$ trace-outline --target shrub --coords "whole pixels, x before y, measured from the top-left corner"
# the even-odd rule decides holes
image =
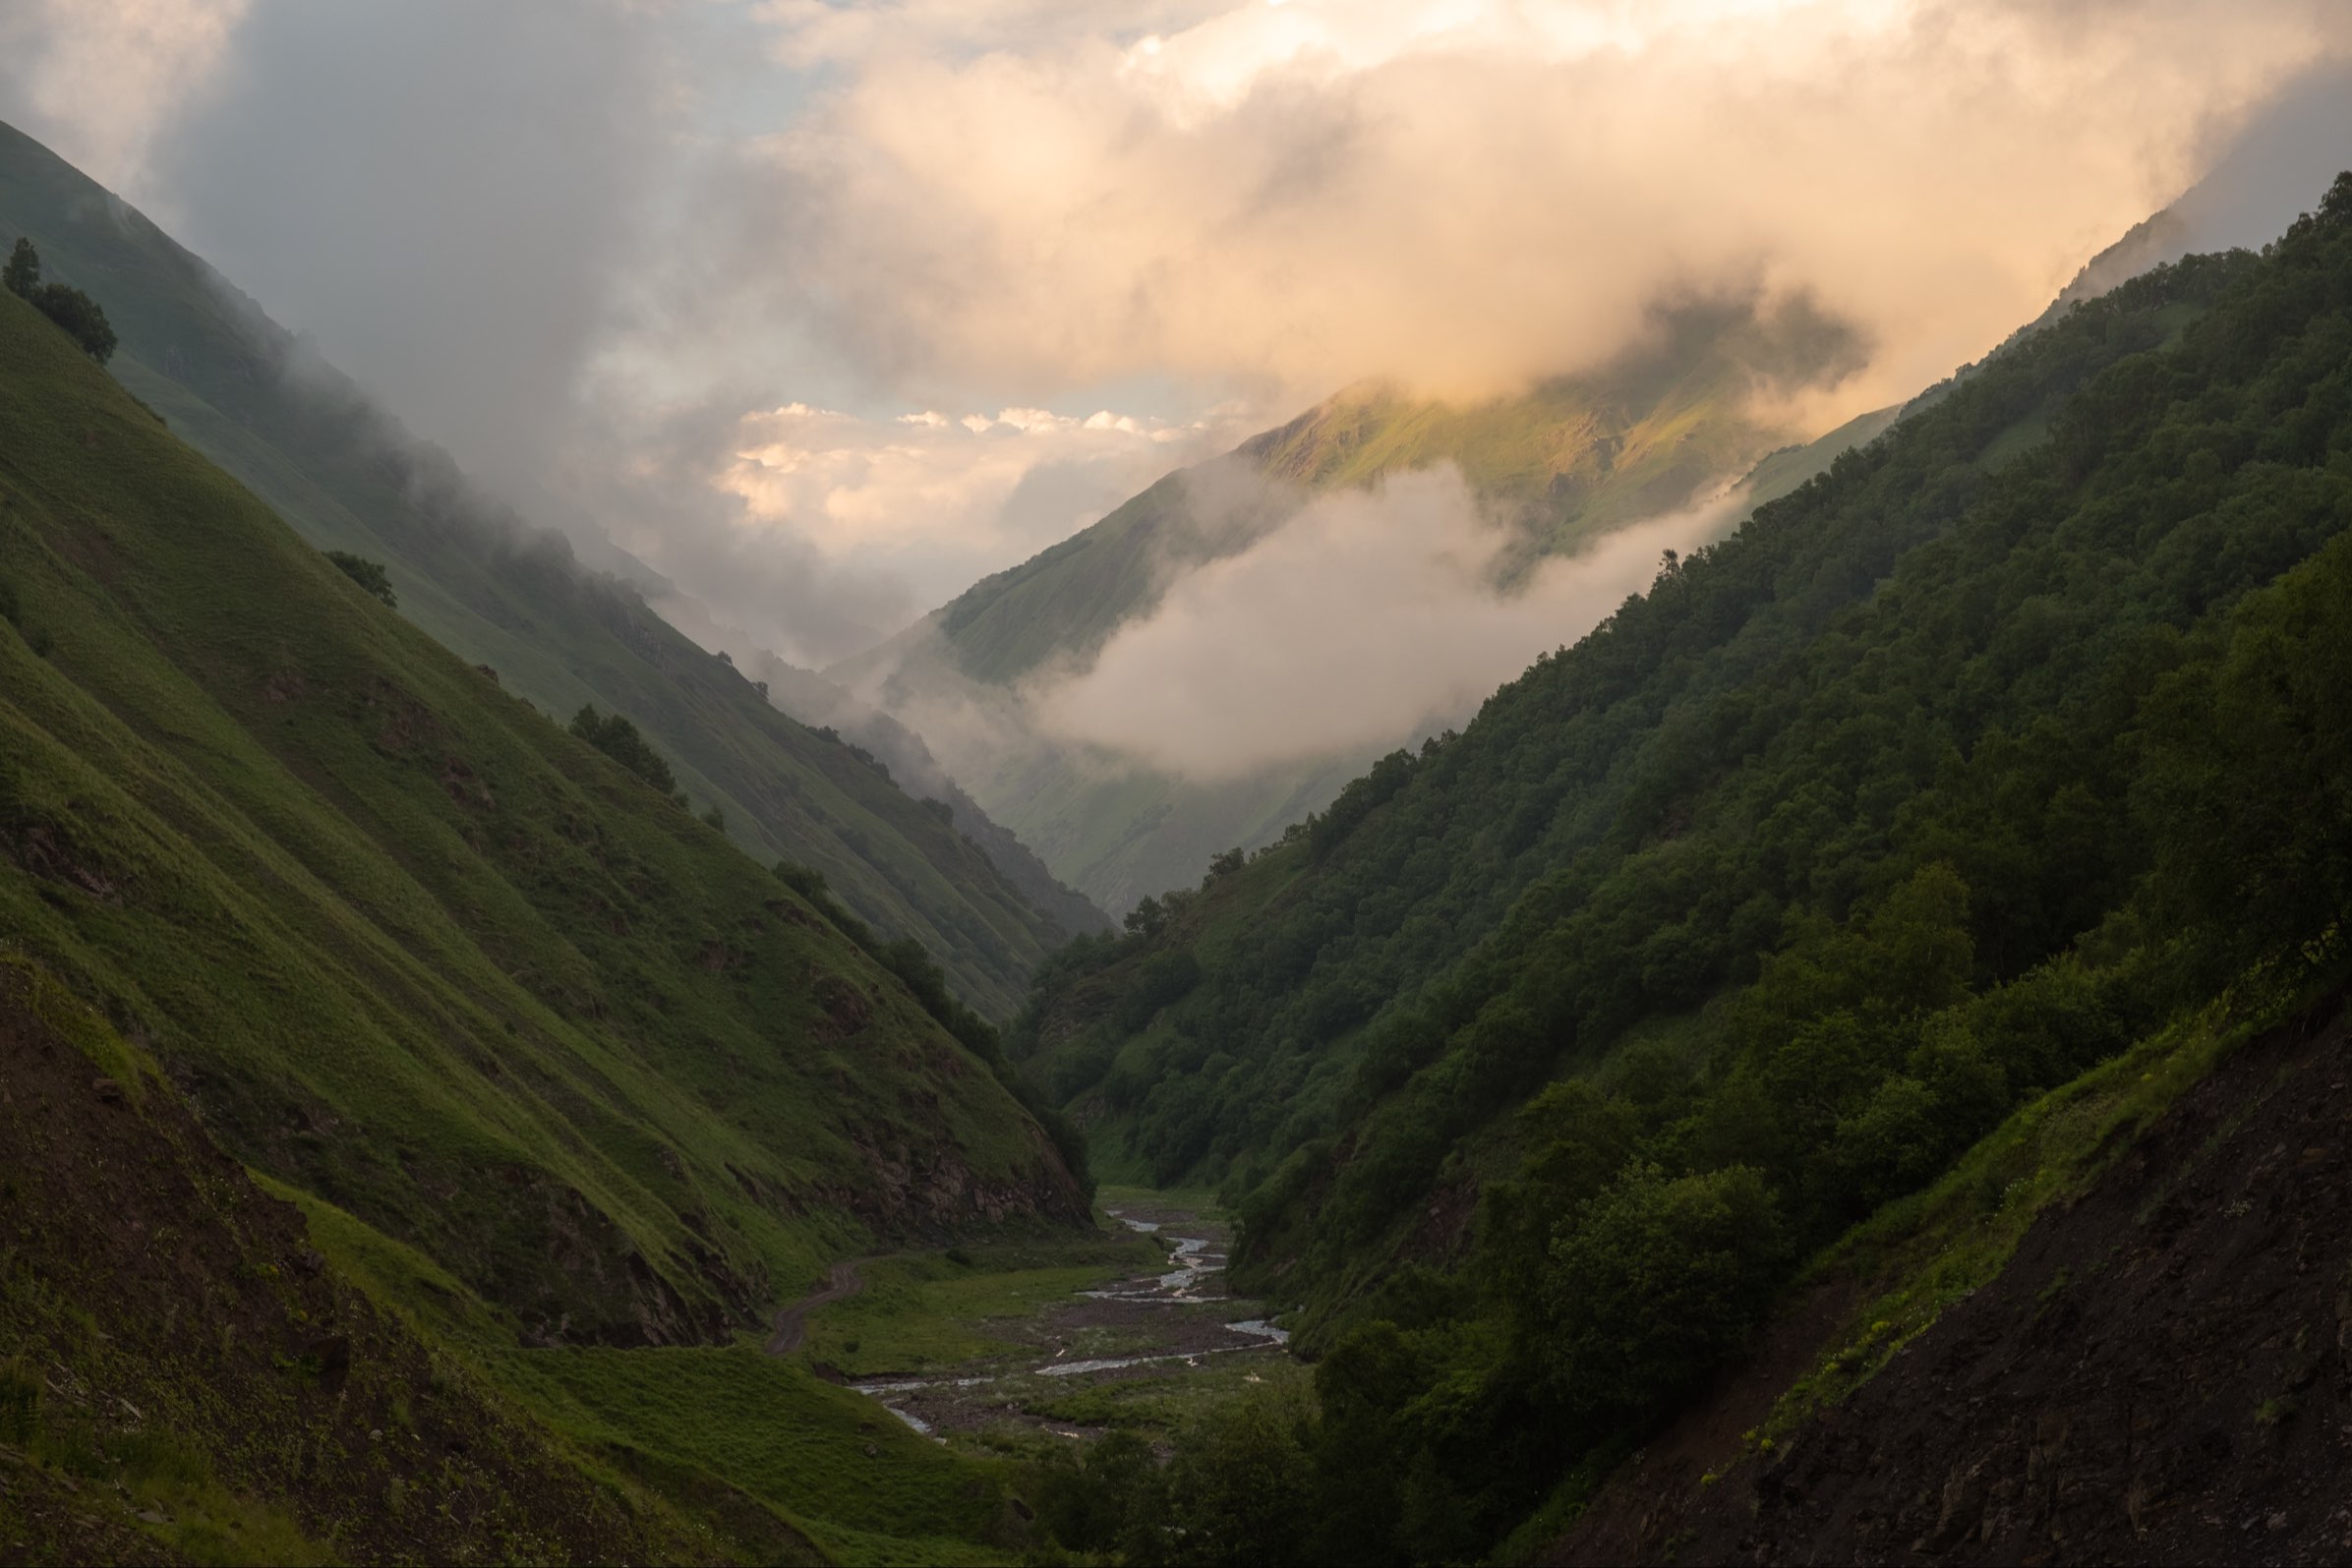
[[[37,252],[29,238],[20,237],[16,242],[4,269],[0,269],[0,284],[4,284],[10,292],[29,299],[39,284],[40,266]]]
[[[30,297],[30,302],[77,342],[82,349],[100,364],[108,362],[117,345],[117,339],[100,305],[82,291],[60,284],[53,283],[41,286]]]
[[[1248,1565],[1298,1561],[1310,1499],[1312,1479],[1307,1410],[1293,1395],[1263,1392],[1215,1408],[1180,1435],[1166,1475],[1174,1515],[1183,1521],[1182,1560],[1195,1563]]]
[[[362,589],[380,600],[388,608],[397,609],[397,600],[384,565],[346,552],[329,551],[326,557]]]
[[[1743,1166],[1671,1179],[1655,1165],[1637,1162],[1606,1191],[1583,1206],[1554,1243],[1544,1304],[1552,1325],[1544,1350],[1556,1387],[1582,1416],[1604,1420],[1658,1407],[1703,1380],[1740,1349],[1768,1307],[1789,1253],[1777,1203],[1759,1171]]]
[[[584,706],[570,723],[569,732],[598,749],[667,796],[676,789],[676,782],[666,762],[643,737],[633,724],[620,715],[601,716],[593,705]]]
[[[102,364],[110,358],[118,342],[102,309],[88,295],[60,283],[41,284],[39,256],[29,238],[19,237],[0,275],[0,283],[41,311],[50,320],[75,338],[84,351]]]

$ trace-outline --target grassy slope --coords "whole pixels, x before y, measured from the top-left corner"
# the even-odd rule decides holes
[[[0,1532],[12,1561],[165,1560],[215,1564],[411,1561],[1009,1562],[1030,1536],[1007,1492],[1008,1467],[924,1442],[863,1399],[747,1346],[528,1350],[515,1345],[513,1319],[431,1259],[325,1201],[225,1159],[155,1061],[25,958],[0,956],[0,1145],[14,1236],[0,1262]]]
[[[655,1496],[598,1473],[582,1452],[520,1417],[476,1374],[307,1247],[303,1219],[218,1153],[156,1065],[29,962],[0,955],[0,1161],[11,1244],[0,1254],[0,1546],[11,1562],[125,1560],[223,1563],[531,1558],[561,1563],[605,1555],[710,1561],[728,1548]]]
[[[919,937],[971,1004],[1000,1017],[1019,1002],[1029,967],[1063,936],[970,842],[849,753],[776,712],[745,679],[670,627],[624,587],[582,571],[553,538],[526,539],[481,509],[446,463],[417,448],[348,383],[322,366],[291,375],[294,342],[160,231],[29,139],[0,125],[0,243],[29,233],[52,273],[90,291],[104,304],[124,343],[114,367],[123,383],[170,420],[173,430],[243,482],[314,544],[388,561],[404,613],[469,662],[493,666],[508,688],[565,717],[586,702],[626,713],[666,751],[689,794],[724,807],[733,837],[763,860],[786,856],[821,869],[854,911],[891,933]]]
[[[17,609],[0,650],[0,930],[160,1056],[238,1156],[420,1246],[537,1333],[625,1341],[704,1338],[805,1283],[822,1260],[885,1229],[1078,1207],[1033,1123],[901,987],[754,861],[367,598],[235,484],[177,441],[26,305],[0,297],[0,562]]]

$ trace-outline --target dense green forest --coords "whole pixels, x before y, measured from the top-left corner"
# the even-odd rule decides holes
[[[1164,1473],[1105,1447],[1056,1492],[1078,1536],[1140,1560],[1455,1560],[1489,1551],[1567,1479],[1607,1468],[1740,1352],[1797,1267],[1877,1208],[1925,1189],[2009,1116],[2185,1018],[2255,1020],[2344,968],[2341,915],[2352,893],[2352,175],[2272,247],[2167,265],[2022,338],[1715,548],[1664,564],[1652,591],[1494,696],[1466,731],[1386,758],[1273,848],[1222,857],[1202,886],[1145,902],[1122,937],[1075,943],[1040,977],[1013,1049],[1092,1132],[1098,1165],[1131,1180],[1218,1183],[1243,1219],[1239,1279],[1303,1306],[1319,1409],[1236,1409],[1203,1430]]]

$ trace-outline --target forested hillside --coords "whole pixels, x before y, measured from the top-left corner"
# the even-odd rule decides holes
[[[836,668],[832,674],[916,724],[931,710],[963,715],[958,752],[947,760],[980,803],[1039,850],[1058,875],[1119,912],[1173,882],[1196,877],[1213,852],[1237,842],[1259,845],[1324,803],[1378,754],[1381,746],[1259,770],[1241,779],[1200,782],[1030,733],[1015,688],[1039,671],[1087,666],[1119,629],[1149,613],[1181,574],[1258,544],[1315,496],[1447,463],[1511,533],[1500,567],[1507,578],[1541,555],[1571,553],[1614,529],[1677,510],[1773,459],[1757,477],[1766,495],[1794,485],[1892,419],[1891,409],[1808,444],[1754,414],[1759,397],[1834,381],[1851,367],[1853,346],[1839,325],[1807,312],[1696,307],[1660,314],[1651,337],[1616,364],[1516,395],[1457,406],[1369,385],[1349,389],[1219,458],[1168,476],[1076,536],[976,585],[893,642]]]
[[[1464,732],[1386,758],[1280,844],[1143,907],[1135,934],[1073,946],[1044,976],[1015,1034],[1029,1070],[1089,1126],[1101,1166],[1159,1183],[1219,1181],[1245,1220],[1237,1272],[1305,1306],[1322,1411],[1265,1450],[1288,1455],[1302,1522],[1271,1547],[1311,1560],[1449,1559],[1489,1550],[1555,1487],[1624,1453],[1743,1349],[1799,1264],[1877,1210],[1885,1247],[1932,1220],[1981,1279],[2016,1236],[1992,1224],[2061,1191],[2003,1171],[2004,1153],[2065,1135],[2058,1163],[2093,1161],[2246,1035],[2342,976],[2352,842],[2352,175],[2273,247],[2168,265],[2026,336],[1718,546],[1664,564],[1652,591],[1494,696]],[[1867,1326],[1840,1375],[1875,1366],[1918,1321]],[[1924,1209],[1903,1206],[1963,1160],[1976,1174]],[[1937,1288],[1914,1280],[1910,1306],[1933,1318]]]
[[[822,1467],[877,1450],[852,1397],[732,1343],[839,1258],[895,1239],[1083,1224],[1088,1190],[1021,1099],[986,1025],[949,996],[918,947],[884,943],[835,904],[804,866],[762,866],[641,776],[641,747],[559,724],[403,620],[169,432],[29,305],[0,293],[0,1130],[11,1245],[0,1260],[0,1441],[77,1473],[186,1490],[171,1517],[273,1532],[267,1555],[595,1555],[627,1539],[663,1555],[813,1553],[799,1530],[957,1536],[993,1518],[992,1485],[907,1434],[858,1492]],[[730,1431],[737,1468],[650,1458],[655,1418]],[[788,1445],[800,1477],[753,1501],[720,1479]],[[643,1357],[662,1355],[664,1401],[604,1412]],[[403,1485],[427,1486],[458,1512],[399,1524]],[[174,1550],[242,1561],[238,1548],[183,1532]],[[770,1413],[755,1431],[721,1407],[755,1396]],[[927,1515],[903,1488],[948,1497],[979,1489]],[[45,1476],[33,1506],[76,1509]],[[556,1428],[597,1432],[593,1461]]]
[[[492,667],[508,689],[566,719],[587,705],[625,716],[652,741],[698,812],[719,806],[728,833],[762,860],[786,856],[819,870],[849,907],[892,936],[920,940],[967,1002],[1000,1018],[1017,1006],[1032,964],[1071,932],[1015,888],[979,843],[895,785],[866,759],[783,716],[746,676],[672,628],[624,582],[581,566],[564,541],[482,500],[446,457],[417,441],[338,373],[323,365],[197,258],[38,144],[0,124],[0,245],[29,234],[52,272],[99,297],[122,342],[110,368],[181,436],[247,486],[313,544],[386,564],[401,613],[470,662]]]

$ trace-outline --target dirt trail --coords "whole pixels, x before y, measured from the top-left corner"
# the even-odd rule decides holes
[[[773,1356],[787,1355],[797,1349],[804,1338],[807,1315],[816,1308],[854,1297],[862,1292],[864,1283],[859,1271],[863,1264],[878,1260],[870,1256],[834,1263],[828,1270],[825,1283],[819,1290],[780,1309],[773,1322],[773,1332],[766,1346],[767,1353]]]

